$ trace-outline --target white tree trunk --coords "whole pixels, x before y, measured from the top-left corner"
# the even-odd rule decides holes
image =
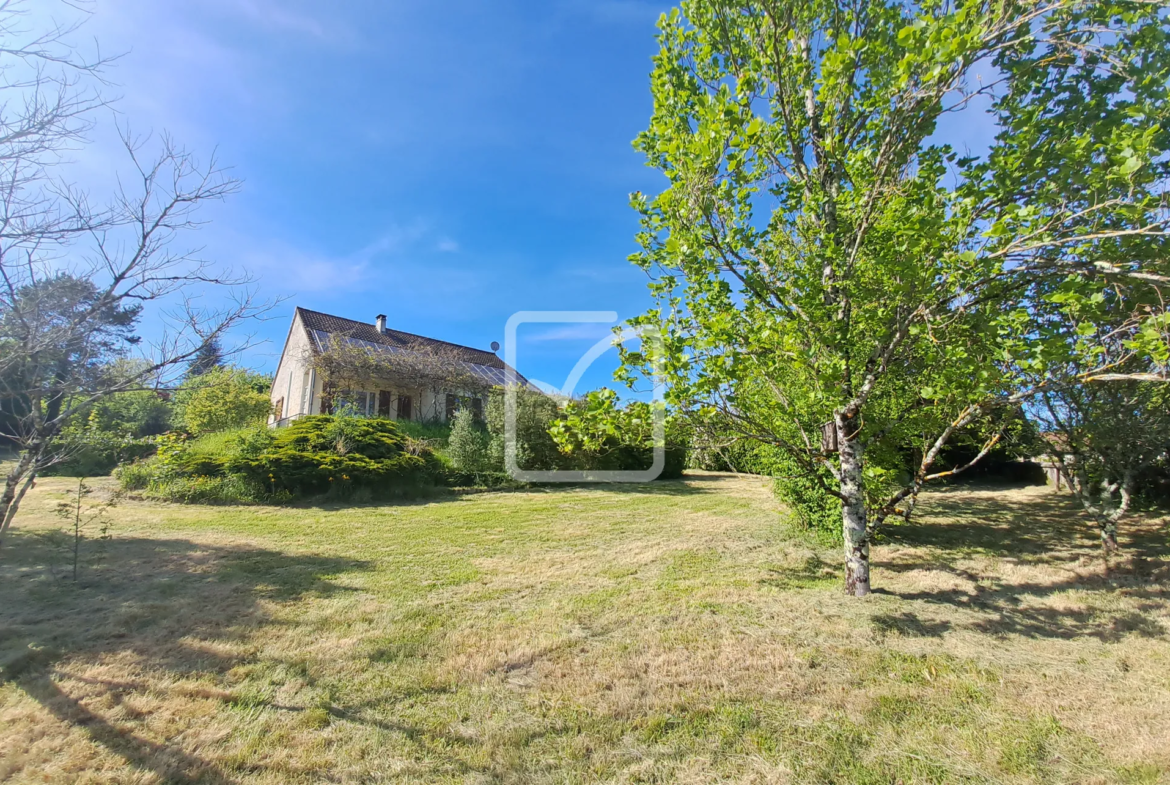
[[[840,467],[840,491],[843,497],[842,510],[845,568],[845,590],[848,595],[861,597],[870,593],[870,574],[869,545],[867,533],[867,515],[862,480],[862,458],[863,448],[848,420],[837,418]]]

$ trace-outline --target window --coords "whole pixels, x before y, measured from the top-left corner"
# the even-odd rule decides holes
[[[368,393],[364,391],[343,390],[338,397],[337,410],[347,409],[349,414],[359,416],[368,416],[373,408],[375,398],[373,393]]]
[[[380,390],[378,394],[377,415],[383,417],[390,417],[391,411],[391,401],[392,395],[389,390]]]
[[[447,421],[451,421],[458,410],[471,410],[473,417],[476,421],[483,421],[483,403],[481,399],[467,396],[459,396],[449,393],[446,397],[446,417]]]
[[[402,420],[410,420],[412,417],[412,401],[411,396],[399,394],[397,402],[397,419]]]
[[[273,412],[274,422],[279,423],[282,418],[284,402],[284,398],[282,397],[276,401]]]
[[[303,375],[303,381],[300,400],[300,404],[298,408],[298,413],[302,412],[309,413],[309,408],[311,391],[310,384],[313,377],[309,371],[305,371]]]

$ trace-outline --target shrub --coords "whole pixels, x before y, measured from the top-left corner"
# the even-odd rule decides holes
[[[451,431],[450,425],[438,422],[424,422],[409,420],[398,420],[394,422],[398,429],[404,436],[422,441],[433,448],[446,449]]]
[[[121,463],[146,457],[155,451],[155,440],[149,437],[139,438],[127,433],[116,433],[104,431],[96,427],[94,416],[92,412],[86,425],[80,428],[69,427],[61,434],[67,458],[45,469],[43,474],[82,477],[88,477],[108,475]]]
[[[125,489],[143,491],[149,496],[183,502],[220,502],[287,501],[298,497],[324,495],[344,499],[409,494],[421,487],[435,484],[443,478],[443,466],[431,450],[417,440],[402,436],[392,420],[313,415],[298,419],[285,428],[273,430],[261,426],[189,440],[179,434],[166,434],[158,439],[158,454],[151,460],[128,465],[117,473]]]
[[[212,370],[197,376],[189,377],[175,394],[176,405],[184,426],[190,434],[198,435],[238,428],[263,421],[270,411],[269,382],[268,377],[238,368],[226,367]]]
[[[652,404],[636,400],[619,407],[616,392],[606,389],[588,393],[583,400],[567,402],[560,419],[552,424],[549,430],[561,453],[571,460],[572,468],[599,470],[619,470],[642,471],[652,467],[654,450],[653,429],[655,416]],[[687,458],[687,427],[679,417],[667,416],[665,422],[665,465],[659,477],[663,479],[677,478],[683,473]]]
[[[818,475],[812,475],[791,456],[775,447],[761,452],[771,452],[771,456],[767,458],[776,496],[789,507],[798,524],[818,536],[837,542],[842,538],[842,508],[840,500],[825,491],[826,486],[832,488],[836,481],[826,466],[819,467]]]
[[[408,444],[392,420],[377,418],[357,418],[315,415],[301,418],[273,432],[267,445],[260,441],[245,446],[238,455],[226,461],[228,470],[263,486],[271,493],[304,496],[326,494],[349,498],[356,489],[365,489],[374,494],[393,494],[412,486],[432,484],[442,476],[442,465],[428,449],[407,450]]]
[[[458,471],[470,474],[479,474],[503,468],[493,466],[492,457],[489,453],[491,436],[481,424],[475,421],[473,413],[465,408],[457,411],[452,423],[447,452],[453,467]]]
[[[535,390],[516,389],[515,433],[517,452],[516,461],[519,468],[527,470],[548,470],[567,467],[566,458],[561,452],[550,432],[550,427],[562,416],[556,400]],[[505,400],[503,388],[494,388],[489,395],[485,419],[491,438],[489,444],[489,462],[495,471],[504,472]]]
[[[113,395],[97,403],[89,415],[89,425],[100,431],[139,438],[162,434],[171,428],[172,406],[152,390],[134,390]]]
[[[122,465],[115,470],[114,475],[123,489],[133,491],[146,490],[156,478],[155,462],[151,461],[136,461],[132,463]]]
[[[214,476],[193,475],[195,476],[174,477],[151,484],[148,488],[150,495],[156,498],[174,502],[216,504],[253,503],[267,500],[272,501],[271,497],[253,483],[238,475]]]

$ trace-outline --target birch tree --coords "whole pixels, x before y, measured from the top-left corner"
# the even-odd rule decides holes
[[[658,195],[632,195],[644,225],[633,261],[649,273],[656,306],[633,323],[656,325],[663,332],[672,403],[686,411],[716,413],[740,436],[780,446],[841,501],[846,592],[859,596],[870,592],[870,543],[888,520],[910,516],[923,484],[966,468],[934,465],[951,436],[1033,396],[1049,364],[1066,351],[1065,325],[1034,323],[1036,300],[1070,290],[1085,298],[1116,285],[1156,287],[1165,282],[1168,25],[1162,2],[959,0],[690,0],[663,17],[651,81],[654,115],[635,145],[668,180]],[[986,155],[961,155],[935,133],[948,114],[997,133]],[[877,458],[909,446],[917,457],[901,476]],[[630,379],[648,368],[645,349],[624,353]],[[994,428],[975,461],[995,446]]]

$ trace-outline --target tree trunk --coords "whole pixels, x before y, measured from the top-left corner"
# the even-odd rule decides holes
[[[17,464],[7,476],[4,490],[0,497],[0,541],[1,541],[17,511],[21,501],[34,480],[36,475],[35,459],[31,450],[26,450],[21,456]]]
[[[1118,551],[1117,532],[1117,525],[1116,521],[1106,521],[1101,527],[1101,537],[1103,550],[1108,554]]]
[[[1135,471],[1127,468],[1123,471],[1121,480],[1108,488],[1110,503],[1109,507],[1101,523],[1101,530],[1102,546],[1106,555],[1117,552],[1118,548],[1117,534],[1119,521],[1127,513],[1132,501],[1132,495],[1135,478]],[[1112,505],[1112,496],[1115,491],[1120,491],[1120,498],[1116,506]]]
[[[867,533],[867,516],[862,481],[862,446],[857,437],[852,421],[837,417],[840,469],[840,491],[843,497],[842,510],[845,565],[845,590],[848,595],[861,597],[870,593],[870,576],[869,545]]]

